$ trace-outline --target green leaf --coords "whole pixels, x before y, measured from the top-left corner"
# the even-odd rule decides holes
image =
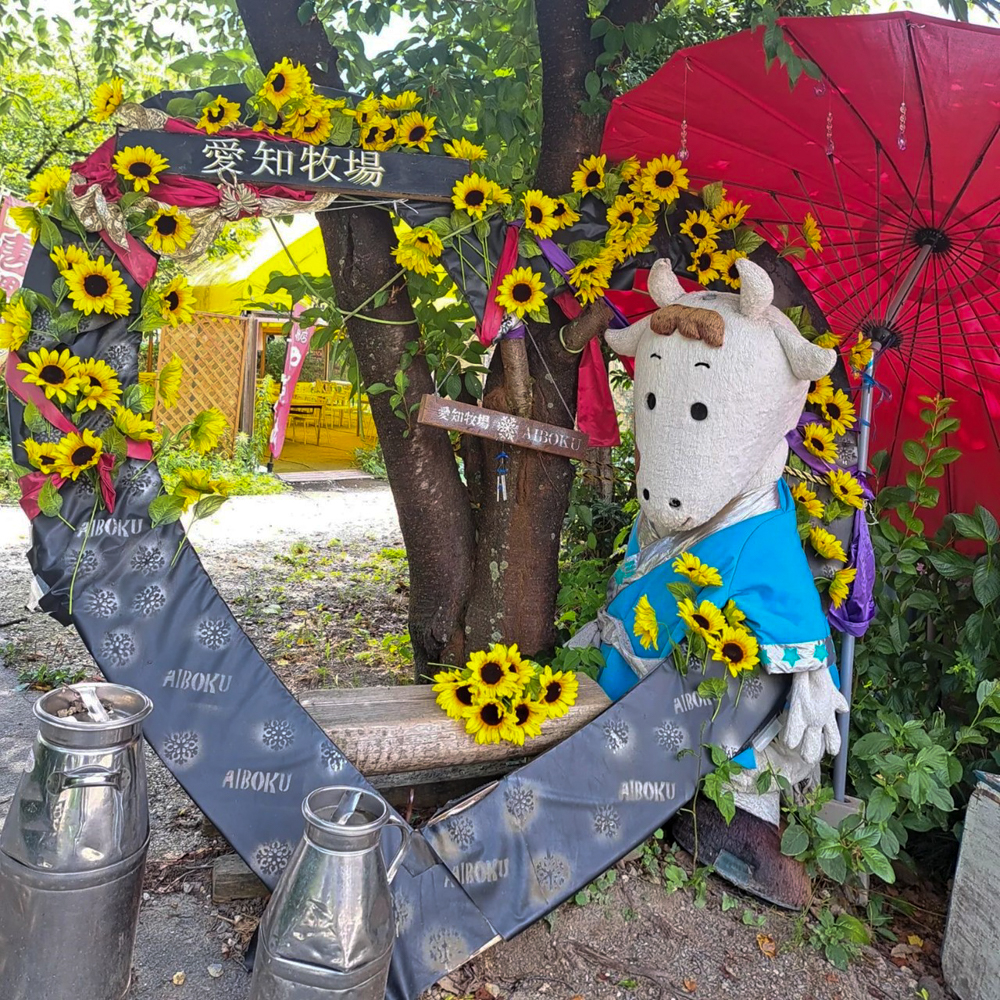
[[[891,884],[895,882],[895,873],[889,860],[875,847],[862,847],[861,852],[861,857],[871,872],[886,883]]]
[[[548,307],[544,302],[537,309],[533,310],[528,313],[529,318],[535,321],[535,322],[547,324],[551,322]]]
[[[711,212],[716,209],[723,199],[724,184],[720,181],[716,181],[703,187],[700,192],[700,196],[707,210]]]
[[[586,77],[584,84],[587,94],[592,98],[596,97],[600,92],[601,88],[601,77],[596,71],[589,71]]]
[[[866,817],[872,823],[879,824],[888,820],[895,812],[896,802],[883,787],[876,787],[869,796],[866,809]]]
[[[817,857],[817,863],[827,876],[839,884],[843,884],[846,880],[848,871],[846,862],[841,852],[831,857]]]
[[[667,583],[666,588],[673,597],[679,602],[688,599],[694,599],[695,593],[693,586],[691,584],[682,582]]]
[[[971,515],[956,513],[950,515],[955,528],[962,537],[967,538],[978,539],[983,541],[987,540],[983,525],[978,518]]]
[[[43,515],[50,517],[55,517],[59,515],[62,509],[63,499],[55,487],[51,478],[45,480],[45,482],[38,496],[38,503],[39,509]]]
[[[335,114],[332,119],[332,127],[330,135],[327,141],[330,145],[337,146],[345,146],[349,144],[354,126],[354,120],[350,117],[340,114]]]
[[[194,510],[194,519],[199,520],[210,516],[218,511],[224,504],[228,498],[224,496],[215,494],[210,494],[202,497],[196,504]]]
[[[976,598],[983,607],[991,605],[1000,595],[1000,568],[988,557],[982,557],[977,562],[973,574],[973,591]]]
[[[37,407],[31,403],[27,403],[24,408],[23,419],[25,424],[32,434],[43,433],[49,430],[50,426],[48,422],[41,414]]]
[[[198,110],[195,100],[187,98],[174,98],[168,102],[166,109],[167,114],[172,117],[181,118],[198,118]]]
[[[63,242],[62,236],[58,228],[48,216],[41,216],[41,222],[39,240],[46,249],[51,250],[57,246],[61,246]]]
[[[746,226],[739,226],[734,233],[735,248],[739,251],[748,255],[752,254],[756,249],[765,243],[765,239],[758,234],[752,229]]]
[[[443,239],[449,236],[454,231],[449,217],[438,217],[426,223],[426,227]]]
[[[119,466],[124,462],[127,457],[127,442],[125,436],[112,424],[102,431],[100,436],[105,451],[115,456],[116,462]]]
[[[804,826],[797,824],[792,824],[786,828],[781,839],[781,851],[785,856],[798,857],[806,852],[809,847],[809,836]]]
[[[314,0],[308,0],[300,5],[297,11],[297,17],[300,24],[304,25],[314,18],[316,12]]]
[[[390,387],[382,382],[375,382],[368,386],[366,390],[367,395],[371,396],[380,394],[385,392],[390,391]]]
[[[923,466],[927,459],[927,453],[923,446],[916,441],[912,440],[908,440],[904,442],[902,450],[905,458],[913,465],[919,467]]]
[[[727,683],[724,677],[707,678],[700,683],[697,689],[697,694],[704,699],[714,701],[721,699],[727,692]]]
[[[842,971],[847,971],[849,963],[849,956],[843,945],[838,943],[830,943],[824,946],[824,953],[828,961],[836,968]]]
[[[934,568],[945,578],[951,580],[958,580],[970,577],[974,571],[975,567],[974,561],[968,557],[950,549],[946,549],[936,553],[928,554],[928,559]]]
[[[893,740],[888,734],[877,732],[870,732],[859,738],[852,746],[852,756],[856,757],[861,760],[873,760],[893,745]]]
[[[184,499],[170,494],[162,494],[154,499],[149,506],[149,515],[151,519],[151,525],[154,529],[162,525],[173,523],[179,520],[183,511]]]
[[[527,260],[542,256],[542,251],[533,237],[528,233],[522,230],[518,239],[518,250],[519,256]]]
[[[983,530],[983,535],[988,544],[995,544],[1000,536],[1000,527],[992,513],[981,505],[976,505],[975,514],[981,525]]]

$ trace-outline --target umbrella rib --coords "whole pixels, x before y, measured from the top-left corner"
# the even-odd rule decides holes
[[[984,147],[975,161],[969,174],[954,198],[952,203],[942,218],[941,229],[950,219],[951,215],[957,207],[961,199],[983,162],[990,148],[1000,133],[1000,121],[998,121]]]
[[[915,82],[920,102],[920,110],[924,128],[924,159],[921,165],[921,175],[918,179],[917,189],[914,195],[914,201],[919,192],[924,165],[928,167],[929,203],[931,215],[931,222],[933,226],[935,209],[933,165],[930,161],[930,149],[931,145],[929,124],[923,82],[920,73],[920,68],[914,45],[911,25],[908,21],[905,26],[907,35],[907,44],[913,65]]]
[[[960,225],[980,212],[986,210],[992,205],[1000,201],[1000,194],[990,198],[979,206],[971,210],[959,218],[953,219],[953,224]],[[970,230],[970,232],[979,233],[984,229],[978,229],[976,230]],[[983,228],[989,228],[989,225]]]

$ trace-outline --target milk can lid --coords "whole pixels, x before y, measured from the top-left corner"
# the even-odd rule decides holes
[[[88,749],[114,746],[130,741],[140,733],[142,721],[154,710],[150,699],[140,691],[121,685],[99,682],[89,682],[59,688],[45,694],[35,703],[33,711],[40,724],[41,735],[50,743],[76,749]]]

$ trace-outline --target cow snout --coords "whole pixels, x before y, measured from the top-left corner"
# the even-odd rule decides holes
[[[677,509],[682,506],[681,500],[677,498],[671,498],[669,501],[669,506],[672,508]]]

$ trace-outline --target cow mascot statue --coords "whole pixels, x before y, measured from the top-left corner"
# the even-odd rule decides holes
[[[789,454],[785,435],[797,425],[810,384],[832,370],[837,353],[811,344],[773,303],[772,280],[756,263],[739,260],[740,294],[683,290],[666,259],[654,263],[648,289],[659,309],[628,328],[608,330],[605,338],[615,353],[635,359],[634,396],[637,492],[640,508],[623,560],[609,584],[606,608],[571,643],[600,645],[606,663],[598,681],[615,700],[655,668],[673,669],[673,650],[690,635],[691,609],[683,616],[670,584],[695,584],[695,606],[737,610],[741,634],[752,633],[757,649],[730,650],[730,657],[754,652],[760,670],[791,675],[787,707],[778,721],[735,759],[746,768],[732,783],[738,814],[728,826],[714,808],[697,808],[700,855],[737,883],[775,902],[801,907],[808,897],[808,882],[800,865],[780,855],[778,784],[759,795],[756,777],[769,768],[797,785],[816,780],[821,754],[840,750],[836,713],[848,710],[837,687],[833,641],[797,530],[794,503],[782,474]],[[687,847],[693,839],[690,819],[675,824],[675,835]],[[721,618],[716,625],[700,620],[704,628],[725,628]]]

